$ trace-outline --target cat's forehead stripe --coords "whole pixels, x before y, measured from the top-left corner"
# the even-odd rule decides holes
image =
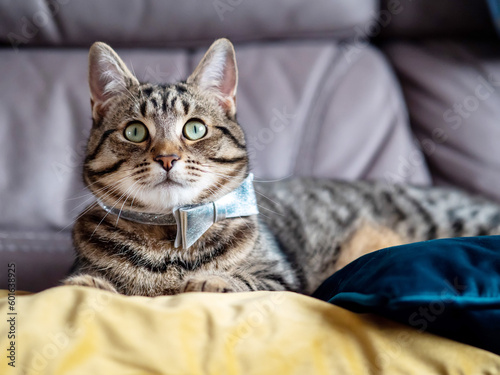
[[[180,84],[176,84],[175,87],[176,91],[180,94],[187,92],[187,88],[184,85]]]
[[[150,102],[156,110],[157,108],[158,110],[158,104],[156,100],[157,99],[152,98],[151,97]]]
[[[165,96],[162,100],[162,112],[165,113],[167,109],[167,99]]]
[[[184,114],[187,115],[188,115],[190,107],[190,105],[188,101],[184,100],[182,100],[183,110],[184,108]]]
[[[142,116],[145,117],[146,117],[146,110],[147,102],[145,101],[143,101],[140,106],[140,111]]]
[[[148,87],[143,89],[142,90],[142,94],[143,92],[144,96],[149,97],[153,91],[153,88],[152,87]]]
[[[177,101],[177,96],[174,96],[170,102],[170,107],[171,109],[175,109],[175,105]]]

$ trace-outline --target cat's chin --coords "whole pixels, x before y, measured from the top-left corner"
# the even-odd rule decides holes
[[[178,187],[184,187],[184,184],[181,183],[173,180],[171,179],[166,179],[156,184],[155,188],[166,189]]]
[[[199,195],[199,191],[196,189],[188,187],[181,183],[169,179],[158,184],[153,188],[141,195],[140,200],[144,207],[139,210],[145,212],[164,214],[172,213],[175,208],[198,203],[195,198]]]

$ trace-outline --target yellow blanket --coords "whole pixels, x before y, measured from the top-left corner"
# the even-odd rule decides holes
[[[127,297],[89,288],[75,287],[57,287],[37,294],[18,296],[10,306],[6,291],[0,295],[0,311],[2,322],[0,326],[0,374],[103,374],[110,375],[141,374],[260,374],[447,374],[500,374],[500,357],[485,351],[415,330],[372,315],[356,314],[309,297],[287,292],[261,292],[234,294],[189,294],[153,298],[141,297]],[[9,332],[15,334],[13,341],[8,338]]]

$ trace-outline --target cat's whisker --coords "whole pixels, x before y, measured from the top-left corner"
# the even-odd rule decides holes
[[[210,171],[206,171],[206,173],[209,173],[226,179],[230,179],[235,177],[236,176],[232,176],[223,174],[216,172]]]
[[[258,207],[261,208],[262,208],[271,212],[280,216],[284,216],[284,214],[278,212],[273,210],[261,205],[257,204]]]
[[[126,203],[128,199],[132,194],[134,191],[132,190],[128,196],[125,199],[123,203],[117,216],[116,224],[115,224],[117,227],[119,220],[120,216],[124,206]],[[132,189],[139,181],[140,183],[140,179],[139,179],[129,188]]]
[[[85,204],[89,203],[90,198],[97,196],[97,194],[103,191],[110,192],[109,189],[111,189],[117,187],[120,183],[129,178],[133,175],[133,173],[129,173],[123,177],[113,183],[114,184],[104,186],[104,187],[94,191],[91,191],[88,193],[79,197],[71,198],[72,199],[81,199],[86,197],[90,197],[72,209],[70,212],[72,212],[80,207]],[[125,172],[129,171],[134,172],[138,169],[135,167],[133,168],[124,170]],[[89,185],[87,186],[89,187],[96,183],[100,182],[107,177],[103,177],[105,178],[100,179]],[[115,190],[112,191],[116,191],[116,188]]]
[[[254,179],[254,182],[264,183],[268,183],[277,182],[293,177],[293,172],[288,175],[280,178],[268,180],[260,180]],[[212,168],[216,168],[219,170],[223,170],[234,171],[234,168],[229,167],[217,166],[216,167],[212,165],[208,164],[201,163],[200,165],[207,168],[211,169]],[[216,173],[218,172],[208,171],[210,173]]]
[[[217,165],[206,163],[200,163],[197,165],[200,165],[210,167],[215,167],[219,169],[228,169],[233,170],[233,168],[227,166]]]
[[[218,172],[210,171],[203,171],[203,172],[212,174],[222,178],[225,178],[227,180],[233,179],[237,176],[226,175]]]
[[[216,196],[219,192],[224,191],[220,188],[215,187],[215,190],[210,187],[205,188],[210,191],[213,196]]]
[[[116,189],[118,186],[122,181],[117,181],[119,182],[112,184],[114,185],[107,186],[94,192],[91,192],[85,196],[80,197],[80,199],[86,198],[85,199],[85,201],[79,204],[73,208],[70,212],[72,212],[76,210],[83,205],[90,203],[92,200],[92,198],[96,199],[96,194],[99,193],[104,192],[104,195],[111,192],[110,188],[111,189]]]
[[[146,186],[140,186],[133,198],[130,205],[130,209],[132,209],[133,204],[138,194],[142,190],[146,188]]]
[[[271,217],[266,215],[261,212],[259,212],[259,215],[263,216],[268,219],[273,219]]]
[[[230,178],[234,178],[238,176],[236,175],[229,175],[222,173],[219,171],[215,171],[212,169],[213,170],[205,171],[205,172],[214,174],[218,176]],[[233,168],[231,169],[227,169],[230,170],[232,172],[239,172],[242,170],[238,170]],[[210,169],[210,166],[206,165],[202,165],[205,167]]]
[[[262,196],[267,199],[273,203],[277,206],[279,207],[282,206],[280,203],[276,202],[262,193],[258,191],[258,190],[254,188],[254,191],[258,194]]]
[[[108,215],[109,213],[109,211],[108,211],[101,220],[96,227],[92,233],[90,237],[90,239],[91,239],[99,227]],[[130,186],[119,198],[115,204],[111,207],[112,209],[114,208],[119,204],[121,200],[127,193],[130,188]]]
[[[71,222],[67,225],[58,231],[58,233],[60,233],[64,231],[69,227],[73,225],[75,222],[81,218],[99,203],[95,202],[88,207],[81,213]]]
[[[80,190],[82,191],[98,183],[103,182],[101,181],[105,179],[110,177],[108,176],[106,176],[102,178],[97,180],[92,183],[85,186]],[[93,194],[92,192],[81,196],[75,197],[66,198],[65,201],[74,200],[82,198],[89,195]],[[123,172],[134,171],[137,169],[135,167],[133,168],[123,170]],[[124,179],[129,177],[133,174],[130,174],[126,176],[121,179]],[[106,187],[106,186],[102,188],[101,189],[107,188]]]
[[[215,196],[221,192],[225,194],[226,194],[232,191],[232,189],[231,189],[226,186],[212,186],[212,188],[208,187],[206,188]],[[211,189],[214,188],[215,190]]]
[[[201,163],[197,165],[201,166],[206,167],[213,170],[213,169],[220,170],[225,170],[233,172],[238,169],[231,167],[219,165],[209,164],[205,163]]]
[[[69,224],[60,230],[59,233],[63,231],[71,225],[72,225],[86,214],[92,210],[92,209],[98,205],[98,204],[97,200],[89,206],[83,211]],[[109,196],[117,190],[118,190],[118,187],[116,187],[116,188],[104,195],[103,196],[102,198],[105,198]]]
[[[81,203],[72,209],[70,212],[72,212],[88,202],[92,196],[97,197],[97,193],[104,192],[103,196],[100,198],[106,198],[119,189],[119,185],[130,176],[127,176],[108,186],[103,187],[103,188],[93,192],[88,193],[89,198],[84,202]]]
[[[200,164],[202,167],[210,169],[210,172],[213,172],[214,170],[214,169],[222,171],[227,171],[234,172],[235,170],[235,168],[226,167],[220,166],[215,167],[212,165],[204,164]]]
[[[97,200],[89,206],[82,212],[69,224],[60,230],[59,233],[60,233],[72,225],[78,220],[93,209],[93,208],[97,206],[98,204]],[[120,189],[120,185],[123,179],[122,179],[110,186],[106,186],[105,188],[110,189],[104,194],[99,198],[104,199],[105,199]],[[83,204],[88,203],[88,201],[82,203],[78,206],[80,206]],[[71,212],[75,210],[77,208],[74,208]]]
[[[247,224],[247,220],[244,221],[244,222],[248,229],[251,230],[252,230],[252,229],[248,223]],[[240,216],[237,216],[241,219],[244,219]]]
[[[293,173],[290,174],[281,178],[270,180],[260,180],[254,179],[254,182],[263,183],[270,183],[282,181],[290,178],[294,176]]]

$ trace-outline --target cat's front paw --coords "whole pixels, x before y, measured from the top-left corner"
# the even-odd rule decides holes
[[[85,286],[113,292],[118,293],[114,286],[109,282],[102,278],[93,276],[86,274],[81,275],[72,276],[66,279],[61,283],[64,285],[70,285]]]
[[[235,291],[233,287],[228,280],[224,278],[219,276],[213,275],[214,276],[193,277],[188,279],[185,283],[181,289],[181,292],[205,292],[226,293]]]

